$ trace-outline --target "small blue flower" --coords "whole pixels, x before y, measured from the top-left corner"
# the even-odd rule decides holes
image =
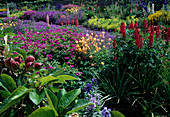
[[[92,80],[92,84],[93,82],[96,87],[97,85],[97,78],[93,78]]]
[[[92,86],[92,82],[91,84],[87,83],[85,88],[83,89],[88,92],[91,91],[89,90],[93,91]]]

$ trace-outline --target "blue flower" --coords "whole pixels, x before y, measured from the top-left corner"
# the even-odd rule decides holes
[[[88,92],[91,91],[89,90],[93,91],[92,86],[92,82],[91,84],[87,83],[85,88],[83,89]]]
[[[93,82],[96,87],[97,85],[97,78],[93,78],[92,80],[92,84]]]
[[[104,110],[103,108],[102,113],[103,117],[110,117],[109,112],[110,110],[111,112],[111,109],[107,109],[107,107],[104,107]]]

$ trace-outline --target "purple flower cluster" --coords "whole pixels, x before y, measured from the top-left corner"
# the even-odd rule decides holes
[[[0,17],[4,17],[7,16],[7,11],[3,11],[5,12],[0,12]]]
[[[47,23],[42,21],[38,22],[37,22],[30,20],[24,20],[22,25],[24,29],[33,30],[37,31],[42,32],[47,30]],[[50,25],[50,29],[53,30],[57,30],[59,26],[60,27],[59,25]]]
[[[88,111],[96,109],[96,107],[100,105],[100,101],[99,98],[100,100],[100,95],[98,94],[99,95],[94,95],[88,94],[88,97],[85,98],[90,101],[90,102],[94,104],[92,105],[91,105],[87,108],[87,112]]]

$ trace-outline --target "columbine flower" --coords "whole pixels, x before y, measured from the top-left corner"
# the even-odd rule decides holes
[[[110,117],[109,111],[111,111],[111,109],[107,109],[107,107],[104,107],[103,111],[102,109],[102,113],[103,117]]]

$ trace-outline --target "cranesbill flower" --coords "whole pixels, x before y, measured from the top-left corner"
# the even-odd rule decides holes
[[[102,113],[103,117],[110,117],[109,111],[111,111],[111,109],[107,109],[107,107],[104,107],[103,111],[102,109]]]

